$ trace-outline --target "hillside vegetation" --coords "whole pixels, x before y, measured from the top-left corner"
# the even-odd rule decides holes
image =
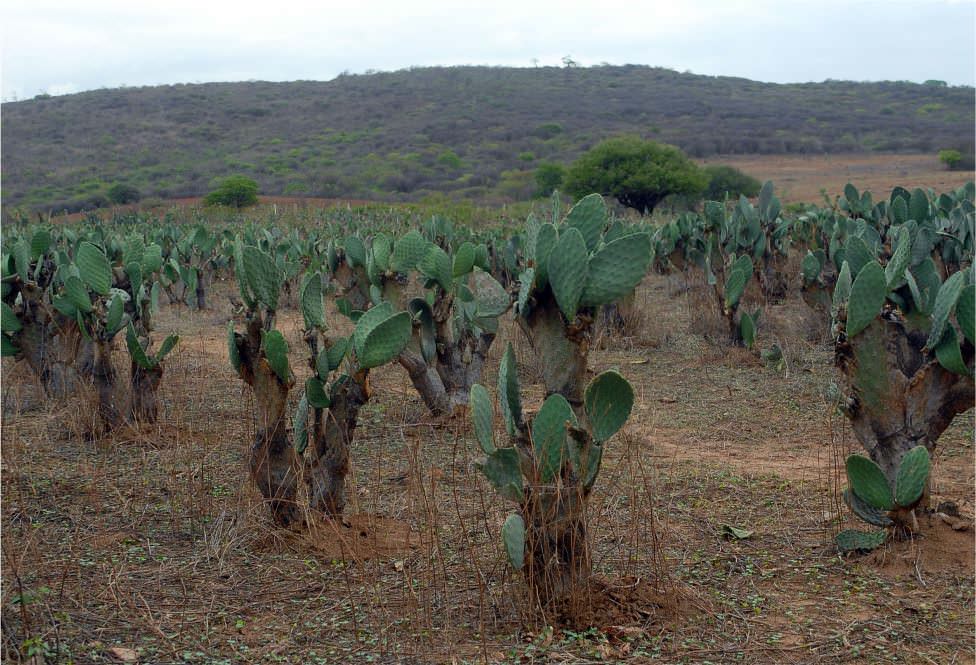
[[[934,152],[948,147],[972,151],[973,88],[901,82],[862,83],[843,81],[782,85],[630,65],[586,68],[510,68],[464,67],[411,69],[396,72],[341,76],[331,81],[220,83],[113,89],[2,104],[2,188],[4,205],[75,209],[102,203],[110,186],[122,182],[137,187],[143,196],[180,197],[206,194],[215,178],[240,173],[258,181],[261,193],[415,201],[436,192],[490,202],[530,198],[535,191],[534,170],[543,162],[569,163],[601,139],[626,132],[677,145],[694,157],[734,153]]]

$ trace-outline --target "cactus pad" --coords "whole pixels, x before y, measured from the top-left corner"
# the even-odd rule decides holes
[[[92,311],[92,305],[88,289],[79,277],[72,276],[68,276],[64,283],[64,291],[66,299],[80,312],[85,313]]]
[[[321,273],[316,272],[306,276],[300,294],[301,307],[306,330],[325,328],[325,314],[323,300]]]
[[[288,346],[281,332],[277,330],[269,330],[263,332],[262,339],[262,345],[265,357],[269,365],[274,372],[283,383],[287,384],[290,379],[290,373],[287,355],[288,351]]]
[[[468,274],[473,269],[475,262],[475,247],[471,242],[465,241],[457,250],[454,257],[452,272],[455,278]]]
[[[844,489],[842,495],[844,501],[855,514],[864,521],[875,526],[882,527],[888,527],[893,525],[893,521],[889,518],[885,512],[874,507],[861,499],[849,489]]]
[[[503,354],[498,375],[498,393],[502,414],[506,424],[506,429],[510,435],[515,436],[521,428],[522,422],[522,413],[518,377],[513,348],[509,341]]]
[[[579,303],[586,307],[612,303],[632,293],[647,272],[651,259],[651,237],[643,232],[620,238],[602,247],[589,259],[587,280]]]
[[[533,448],[540,480],[544,483],[550,482],[559,475],[566,453],[566,423],[576,426],[577,420],[569,403],[563,396],[557,393],[548,397],[533,420],[531,430]]]
[[[305,398],[309,406],[316,409],[324,409],[329,407],[331,402],[328,395],[325,390],[325,386],[322,380],[314,376],[307,379],[305,385]]]
[[[871,506],[879,510],[891,510],[894,506],[894,501],[888,481],[880,467],[874,462],[868,458],[860,455],[850,455],[846,462],[846,472],[851,490],[861,499]]]
[[[108,295],[112,282],[112,273],[110,264],[104,253],[92,243],[83,240],[78,247],[75,261],[79,269],[81,278],[87,286],[100,295]]]
[[[525,546],[525,526],[523,518],[517,514],[510,514],[506,519],[501,530],[502,540],[509,559],[512,565],[516,570],[520,570],[524,566]]]
[[[901,462],[897,473],[895,487],[895,500],[898,505],[905,508],[911,508],[920,500],[927,485],[931,466],[930,457],[925,446],[919,445],[907,452]]]
[[[549,258],[548,265],[548,277],[553,293],[561,311],[568,321],[574,321],[588,275],[588,260],[586,244],[580,232],[575,228],[564,228]]]
[[[479,468],[492,485],[503,497],[513,501],[519,502],[524,498],[519,453],[514,447],[504,447],[497,449],[487,457],[483,464],[479,464]]]
[[[5,333],[13,333],[21,330],[22,326],[16,315],[9,305],[5,303],[0,303],[0,330]]]
[[[543,224],[540,228],[537,236],[534,260],[534,265],[536,281],[541,289],[548,281],[548,267],[550,256],[558,241],[558,235],[555,227],[551,224]]]
[[[976,336],[974,336],[974,328],[976,328],[976,285],[971,284],[962,290],[956,306],[956,317],[962,332],[966,339],[972,344],[976,344]]]
[[[361,366],[368,369],[382,365],[392,360],[401,353],[408,343],[412,334],[412,320],[409,312],[401,312],[387,318],[370,329],[363,341],[361,349],[357,351],[357,357]]]
[[[746,255],[741,255],[733,263],[725,285],[725,296],[724,300],[726,308],[733,308],[737,306],[753,273],[753,264],[751,258]]]
[[[563,228],[576,228],[581,234],[585,242],[587,251],[592,253],[596,248],[607,222],[607,208],[603,198],[600,194],[594,193],[586,196],[576,203],[566,216],[563,222]]]
[[[841,553],[849,553],[859,551],[871,551],[883,545],[887,538],[887,533],[884,531],[866,532],[857,530],[846,530],[839,533],[835,538],[838,549]]]
[[[494,442],[493,413],[490,397],[485,387],[479,384],[474,384],[471,389],[469,397],[469,402],[472,422],[476,437],[483,451],[490,456],[496,449]]]
[[[955,308],[963,289],[966,272],[961,270],[951,275],[939,288],[932,310],[932,323],[926,346],[930,349],[934,349],[942,339],[949,324],[949,316]]]
[[[128,351],[133,361],[140,367],[147,370],[151,369],[154,364],[148,356],[139,341],[131,321],[127,327],[126,336],[126,342]]]
[[[595,377],[586,388],[584,396],[584,409],[595,439],[599,443],[606,441],[622,427],[629,417],[634,403],[633,389],[627,380],[614,370],[608,370]]]
[[[307,447],[308,441],[308,434],[307,425],[309,404],[304,394],[297,404],[293,419],[293,447],[300,456]]]
[[[255,247],[246,246],[242,248],[241,258],[243,266],[244,281],[257,301],[272,310],[277,308],[281,280],[278,267],[271,256]]]
[[[448,291],[451,289],[453,282],[453,267],[451,259],[443,249],[436,245],[429,245],[423,257],[418,264],[418,269],[427,277],[437,282],[443,290]]]
[[[871,260],[859,272],[852,285],[847,310],[846,334],[849,339],[862,332],[880,313],[888,292],[884,269],[877,261]]]

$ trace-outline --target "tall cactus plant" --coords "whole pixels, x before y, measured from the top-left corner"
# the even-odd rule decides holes
[[[301,465],[300,458],[290,440],[286,415],[288,394],[295,382],[287,358],[288,346],[281,332],[274,327],[282,279],[274,260],[269,254],[253,246],[245,246],[239,239],[235,251],[235,271],[242,300],[245,306],[243,332],[236,332],[232,322],[228,327],[228,348],[231,364],[243,381],[254,388],[257,426],[249,460],[251,478],[267,502],[277,523],[286,526],[298,518],[296,498]]]
[[[516,308],[517,321],[539,356],[547,395],[561,394],[578,414],[582,406],[589,349],[597,309],[630,295],[647,272],[652,256],[650,236],[644,232],[619,228],[610,236],[607,209],[602,196],[594,194],[582,199],[573,207],[559,225],[530,222],[525,233],[525,243]]]
[[[582,409],[577,413],[569,401],[558,391],[549,395],[533,418],[527,418],[523,411],[514,352],[508,344],[499,371],[498,399],[508,438],[508,445],[496,445],[493,423],[493,409],[487,390],[476,384],[471,391],[471,417],[478,442],[486,456],[479,468],[502,497],[517,504],[517,510],[506,519],[501,534],[505,550],[513,567],[523,571],[534,598],[547,609],[578,596],[574,593],[586,584],[591,572],[591,559],[586,530],[586,511],[589,497],[599,474],[605,444],[626,422],[632,409],[634,394],[630,384],[614,370],[604,372],[593,379],[583,392]]]

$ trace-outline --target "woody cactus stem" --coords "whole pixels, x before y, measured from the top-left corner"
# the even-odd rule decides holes
[[[332,516],[341,515],[346,505],[345,481],[349,471],[350,445],[355,434],[359,411],[369,400],[370,392],[367,369],[358,369],[343,381],[339,381],[332,385],[330,392],[330,407],[325,413],[317,409],[313,427],[313,456],[307,476],[311,507]]]
[[[130,376],[131,396],[129,415],[130,419],[135,422],[150,423],[156,422],[158,418],[159,406],[157,396],[163,373],[163,365],[157,365],[147,368],[140,366],[136,361],[132,359]]]
[[[296,503],[297,483],[300,466],[300,460],[288,436],[285,414],[288,394],[293,382],[291,378],[284,380],[273,368],[262,348],[262,339],[265,329],[261,314],[256,310],[249,314],[244,334],[233,333],[233,343],[239,358],[238,372],[242,379],[254,389],[257,412],[257,427],[250,455],[250,471],[252,479],[269,505],[275,521],[284,527],[298,518]]]

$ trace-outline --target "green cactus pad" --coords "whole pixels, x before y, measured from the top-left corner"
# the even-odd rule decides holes
[[[392,304],[385,302],[368,310],[360,316],[352,333],[352,347],[357,356],[361,356],[363,352],[363,344],[368,334],[374,327],[394,314],[394,310]]]
[[[100,295],[108,295],[112,282],[112,275],[111,266],[103,251],[90,242],[84,241],[79,244],[76,255],[75,262],[78,267],[81,278],[87,286]]]
[[[725,295],[724,302],[727,309],[733,308],[737,306],[753,273],[753,263],[751,258],[746,255],[740,255],[733,263],[728,276],[725,286]]]
[[[392,242],[386,234],[380,233],[373,239],[371,247],[373,260],[375,265],[375,269],[381,273],[386,272],[390,267],[390,262],[392,251]]]
[[[0,303],[0,331],[7,333],[13,333],[21,330],[22,326],[16,315],[10,306],[5,303]]]
[[[408,312],[401,312],[384,320],[372,328],[363,341],[361,353],[357,351],[357,357],[361,366],[367,369],[377,367],[393,360],[401,353],[410,340],[412,333],[412,318]]]
[[[843,554],[860,551],[865,552],[871,551],[883,545],[887,538],[887,531],[866,532],[852,529],[840,532],[835,538],[836,543],[839,551]]]
[[[281,381],[286,384],[290,381],[290,373],[287,355],[288,351],[288,346],[281,332],[277,330],[262,331],[262,345],[265,357],[271,368]]]
[[[88,289],[79,277],[69,276],[64,283],[64,294],[68,301],[81,313],[89,313],[92,309],[92,305],[90,295]]]
[[[454,278],[456,278],[470,273],[474,266],[475,260],[475,247],[471,242],[465,241],[457,250],[454,257],[452,273]]]
[[[36,260],[46,254],[52,243],[52,238],[50,232],[45,229],[39,229],[32,235],[30,243],[30,253],[32,258]]]
[[[966,339],[972,344],[976,344],[976,335],[974,335],[974,328],[976,328],[976,285],[971,284],[962,290],[956,305],[956,318],[962,332]]]
[[[886,512],[875,508],[861,499],[854,493],[848,489],[842,491],[843,500],[855,514],[855,515],[864,521],[875,526],[882,527],[888,527],[893,525],[893,521],[888,516]]]
[[[850,455],[846,462],[846,471],[850,488],[861,499],[876,509],[888,511],[894,508],[894,501],[888,481],[883,472],[877,464],[868,458],[860,455]]]
[[[307,275],[303,281],[300,297],[301,307],[306,330],[325,328],[325,313],[323,299],[321,274],[316,272]]]
[[[968,368],[962,355],[961,347],[954,328],[951,325],[946,327],[946,330],[941,340],[934,350],[937,360],[941,366],[950,371],[963,376],[973,376],[973,372]]]
[[[492,318],[500,316],[510,308],[511,299],[508,293],[497,280],[488,273],[477,269],[471,276],[473,287],[473,293],[476,306],[477,318]]]
[[[515,448],[510,446],[497,449],[487,457],[483,464],[478,464],[479,468],[495,489],[505,498],[519,503],[524,497],[520,460],[518,452]]]
[[[162,249],[160,245],[154,243],[146,246],[140,262],[143,274],[146,275],[159,272],[162,267]]]
[[[620,238],[600,248],[590,259],[588,265],[588,275],[580,301],[581,306],[588,307],[612,303],[632,293],[643,278],[650,264],[652,249],[650,235],[639,233]]]
[[[576,228],[564,228],[560,235],[557,243],[550,255],[548,263],[548,277],[553,293],[561,311],[568,321],[572,322],[575,318],[579,304],[588,276],[588,254],[584,239]]]
[[[904,281],[905,272],[908,267],[911,257],[911,239],[909,230],[904,227],[900,227],[894,235],[894,250],[890,259],[885,267],[885,276],[888,290],[896,288]]]
[[[155,364],[159,364],[172,350],[179,341],[179,336],[174,333],[166,337],[157,352],[154,356]]]
[[[509,342],[503,355],[498,374],[498,393],[501,410],[507,431],[511,436],[515,436],[521,428],[522,420],[522,411],[517,370],[514,353],[511,342]]]
[[[566,424],[577,426],[577,421],[569,402],[561,394],[553,394],[547,398],[532,422],[531,431],[534,453],[540,480],[544,483],[549,483],[560,473],[566,453]]]
[[[595,377],[586,388],[584,396],[584,409],[595,439],[599,443],[605,442],[617,432],[629,418],[634,402],[633,389],[627,380],[614,370],[608,370]]]
[[[858,237],[852,237],[848,241],[845,247],[845,258],[850,265],[852,275],[857,276],[866,265],[876,261],[876,255],[862,238]]]
[[[131,358],[137,365],[146,370],[151,370],[155,363],[148,357],[139,341],[131,320],[127,326],[126,335],[126,345]]]
[[[445,251],[436,245],[430,245],[427,249],[423,257],[418,264],[418,268],[422,274],[438,283],[443,290],[450,291],[453,284],[453,267],[451,259]]]
[[[942,284],[937,293],[932,311],[932,323],[926,346],[930,349],[935,349],[944,336],[949,325],[949,318],[956,306],[965,284],[966,271],[958,271],[953,274]]]
[[[331,345],[321,351],[316,361],[316,372],[319,378],[324,381],[327,379],[329,372],[334,371],[339,367],[348,350],[350,342],[349,338],[340,338],[333,339]]]
[[[505,550],[512,565],[517,570],[521,570],[524,564],[525,548],[525,526],[523,518],[517,514],[510,514],[506,519],[501,530],[502,539]]]
[[[904,508],[912,508],[921,498],[928,483],[931,465],[929,454],[924,444],[913,448],[906,453],[901,462],[897,473],[895,487],[895,503]]]
[[[889,209],[890,213],[889,217],[892,223],[898,225],[906,223],[909,219],[908,206],[904,198],[900,197],[895,197],[892,201]]]
[[[307,426],[309,405],[307,400],[307,396],[304,394],[297,404],[293,419],[293,447],[300,456],[305,450],[308,443],[308,431]]]
[[[816,256],[812,253],[808,251],[802,262],[802,273],[803,281],[805,285],[815,282],[819,276],[822,267]]]
[[[536,278],[536,282],[540,288],[544,287],[548,282],[548,267],[550,256],[558,241],[558,234],[555,227],[551,224],[546,223],[540,227],[536,241],[536,247],[534,259],[534,267]]]
[[[534,286],[535,276],[535,268],[528,268],[519,275],[519,288],[516,306],[517,314],[521,316],[527,316],[526,308],[532,291]]]
[[[846,335],[849,339],[861,332],[879,315],[887,295],[887,285],[883,268],[877,261],[872,260],[864,266],[858,274],[853,283],[847,309]]]
[[[580,232],[585,242],[586,250],[592,253],[599,244],[600,238],[607,222],[607,208],[603,198],[600,194],[594,193],[583,198],[573,206],[563,221],[560,234],[568,228],[575,228]]]
[[[325,388],[323,381],[314,376],[307,379],[305,385],[305,396],[310,407],[317,409],[324,409],[329,407],[331,402]]]
[[[121,328],[124,312],[124,299],[121,294],[116,294],[110,299],[105,321],[105,331],[109,336],[113,335]]]
[[[479,384],[474,384],[470,390],[469,401],[472,423],[476,437],[482,449],[487,455],[491,455],[496,449],[494,442],[493,411],[489,394],[486,388]]]
[[[846,304],[849,300],[852,286],[852,280],[850,266],[845,260],[841,266],[832,297],[832,310],[835,315],[841,306]]]
[[[366,248],[362,239],[357,236],[348,236],[345,240],[343,245],[347,262],[350,267],[366,267]]]
[[[273,258],[268,254],[252,246],[244,246],[241,254],[245,282],[257,301],[266,307],[273,310],[277,308],[281,279],[278,267]]]
[[[919,222],[926,221],[929,217],[929,200],[923,189],[917,188],[911,192],[908,208],[908,215],[909,219]]]
[[[418,231],[414,229],[408,232],[396,241],[391,260],[391,270],[400,273],[406,273],[415,269],[427,250],[428,243]]]

